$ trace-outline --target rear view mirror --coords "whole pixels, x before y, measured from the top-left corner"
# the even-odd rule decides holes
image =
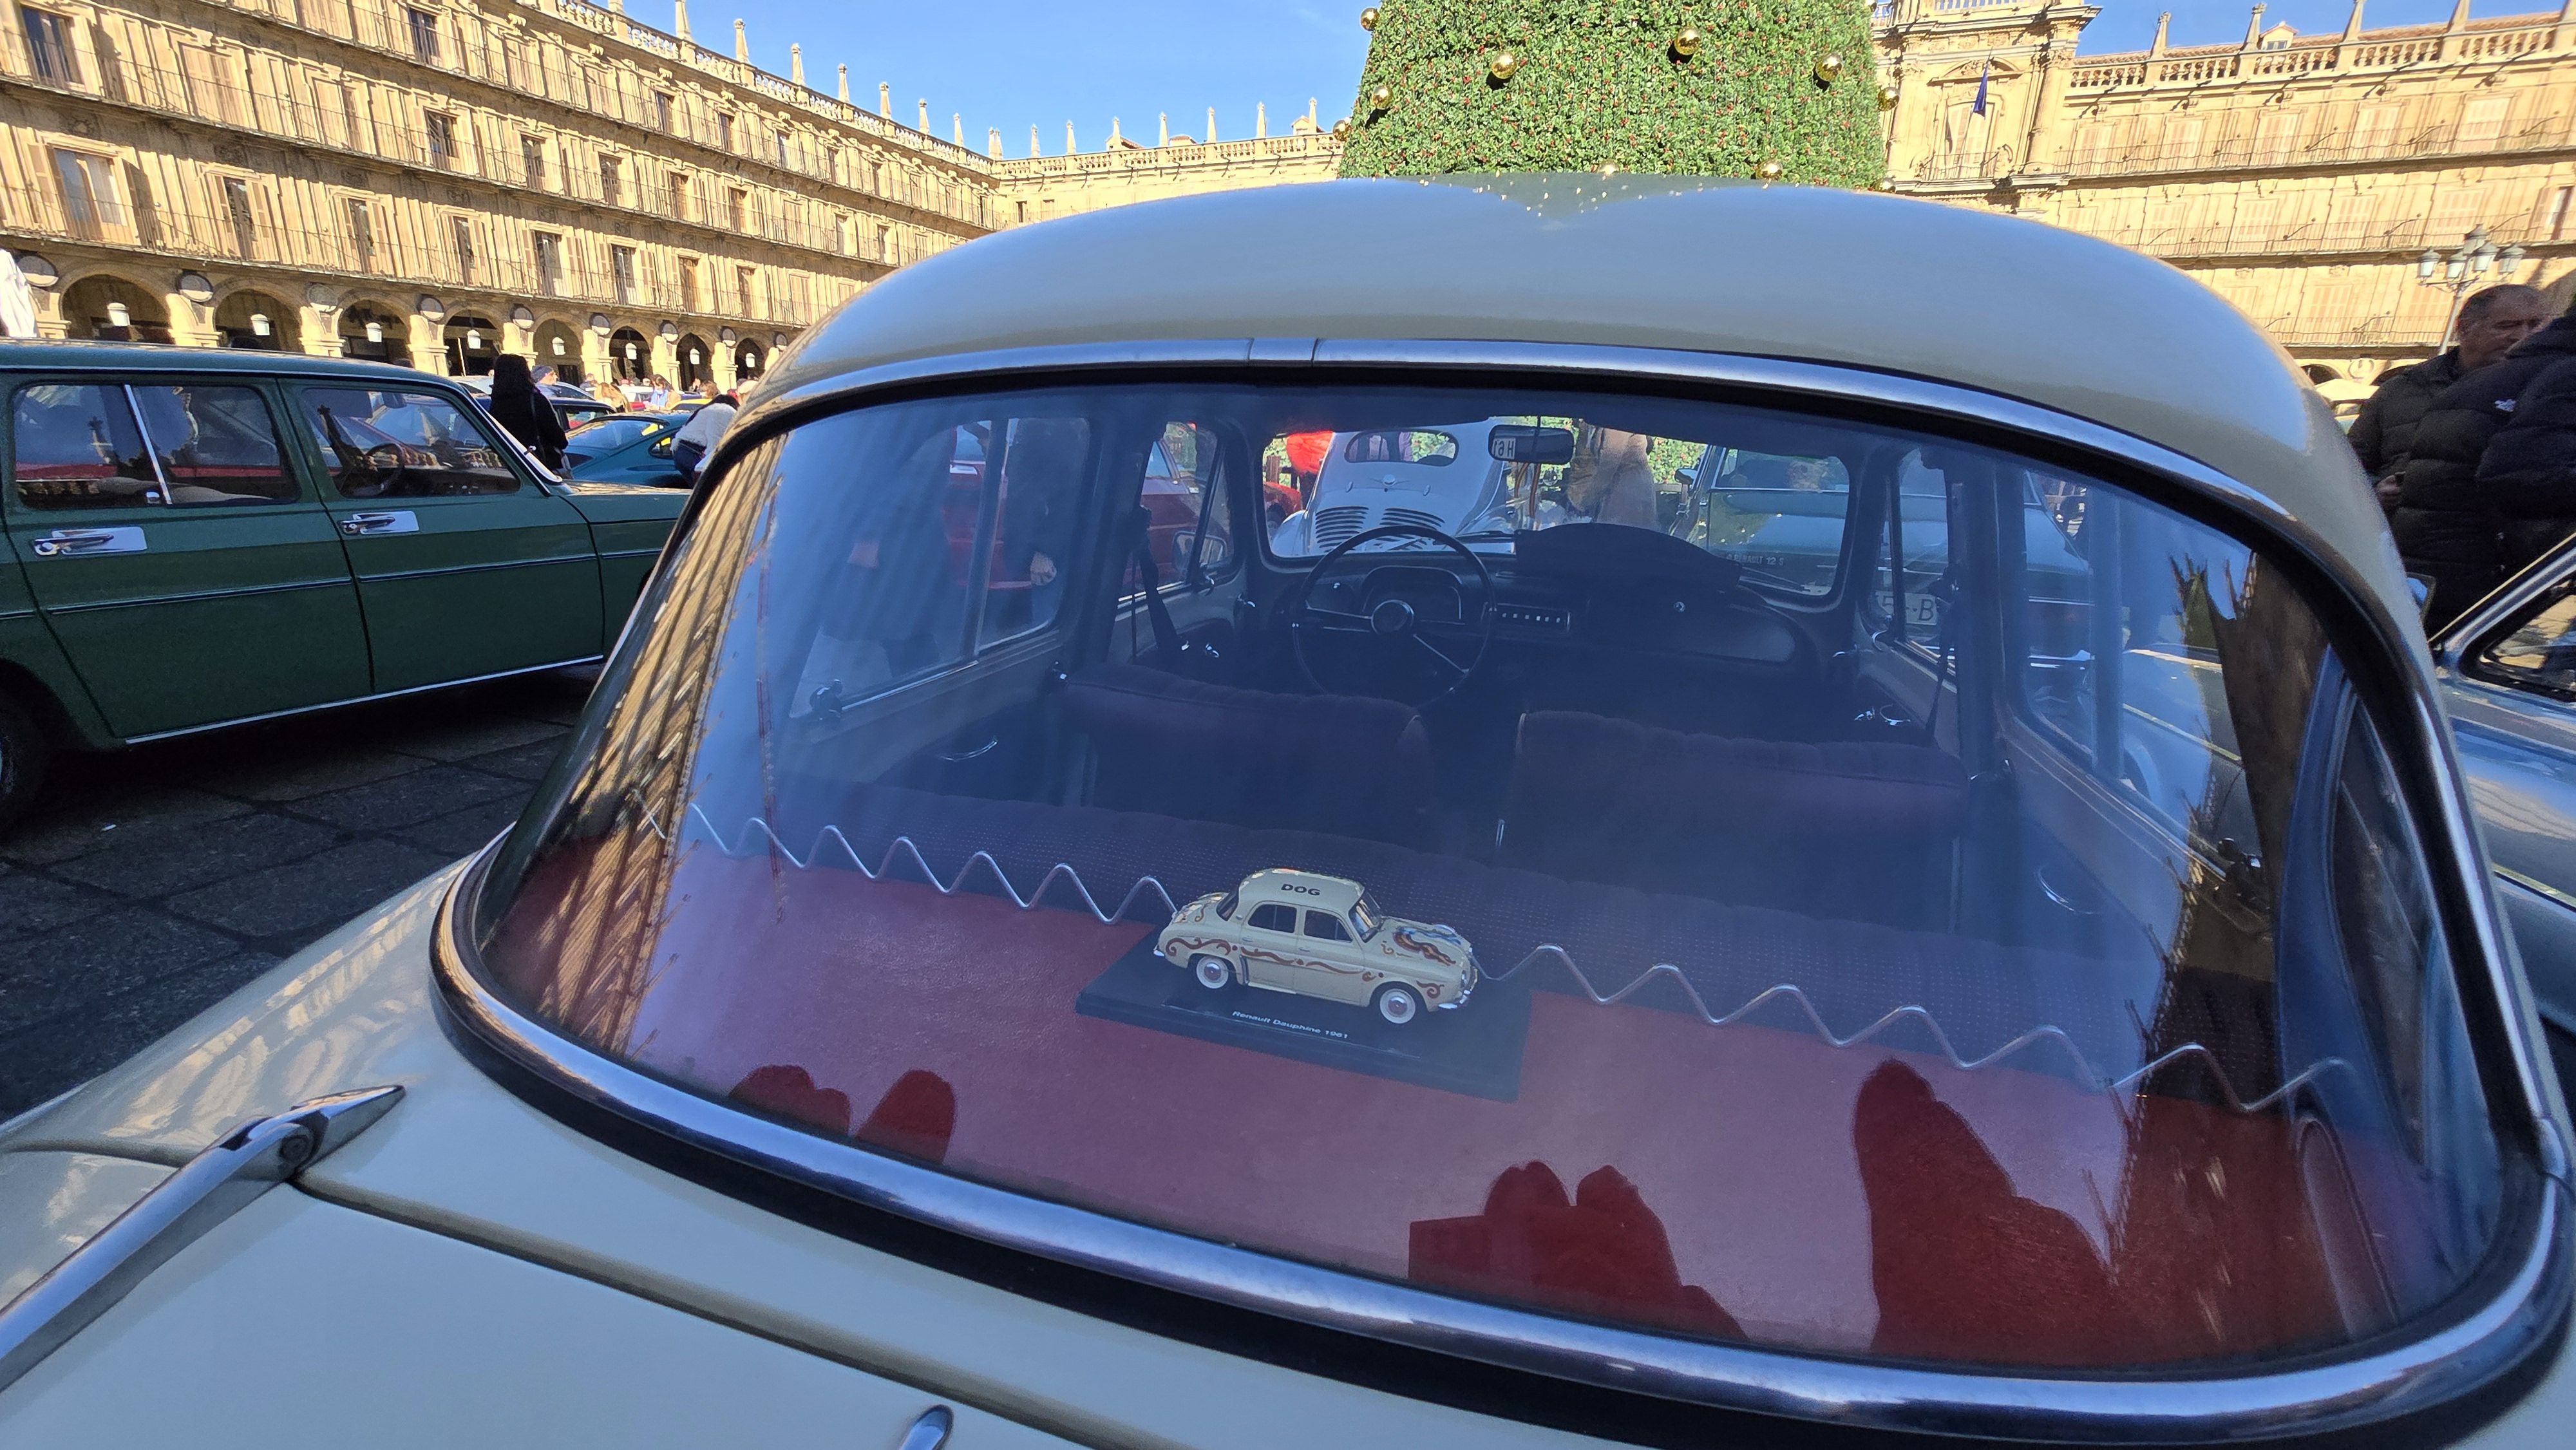
[[[1572,430],[1534,425],[1503,424],[1494,427],[1489,436],[1489,454],[1493,459],[1506,462],[1561,465],[1571,462],[1574,453],[1575,439]]]

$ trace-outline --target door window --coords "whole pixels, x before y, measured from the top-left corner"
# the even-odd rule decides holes
[[[1341,920],[1327,912],[1309,910],[1304,913],[1304,933],[1307,937],[1330,941],[1346,942],[1351,940],[1350,933]]]
[[[352,388],[308,388],[302,395],[306,417],[338,494],[347,498],[367,498],[507,494],[521,487],[486,428],[444,396],[413,390]]]
[[[160,484],[123,387],[109,385],[36,384],[19,389],[13,407],[13,471],[20,504],[33,509],[78,509],[156,505],[162,501]]]
[[[2564,581],[2537,600],[2497,638],[2477,653],[2471,666],[2474,673],[2503,683],[2564,698],[2576,697],[2576,588]]]
[[[1146,512],[1147,541],[1160,586],[1166,593],[1196,587],[1231,572],[1234,556],[1218,439],[1213,433],[1189,423],[1167,424],[1159,440],[1149,449],[1138,501]],[[1142,576],[1129,541],[1122,596],[1132,598],[1140,596]]]
[[[151,445],[176,505],[293,502],[300,488],[285,464],[279,433],[267,404],[258,391],[250,387],[183,384],[133,387],[132,391]]]
[[[975,538],[988,508],[995,523],[979,639],[987,644],[1050,626],[1060,614],[1090,470],[1092,435],[1087,419],[1024,417],[991,420],[982,430],[960,430],[960,445],[950,464],[951,537]],[[999,475],[987,478],[993,451],[999,454]],[[988,446],[996,434],[1003,440],[997,451]]]
[[[1285,904],[1271,903],[1255,907],[1248,920],[1248,924],[1254,928],[1288,934],[1293,933],[1296,926],[1296,911]]]

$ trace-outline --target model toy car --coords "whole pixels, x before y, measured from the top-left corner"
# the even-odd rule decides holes
[[[1478,982],[1478,969],[1470,945],[1454,928],[1388,917],[1355,880],[1275,867],[1246,876],[1234,891],[1204,895],[1181,909],[1157,939],[1157,951],[1176,964],[1187,965],[1200,985],[1217,990],[1235,983],[1373,1008],[1389,1024],[1413,1022],[1425,1006],[1449,1010],[1464,1004]]]
[[[2576,1417],[2571,1139],[2412,599],[2366,479],[2309,381],[2226,300],[2150,257],[1972,205],[1630,175],[1325,182],[1127,205],[1000,231],[880,277],[782,356],[710,457],[578,724],[518,825],[125,1063],[0,1130],[0,1447],[897,1446],[1408,1447],[2226,1445],[2564,1449]],[[25,628],[137,651],[130,597],[201,556],[174,532],[293,506],[124,499],[222,464],[211,428],[99,459],[89,423],[163,387],[135,358],[19,414],[7,525]],[[1401,1036],[1423,1071],[1401,1078],[1324,1004],[1241,994],[1292,1013],[1109,1013],[1106,982],[1193,1001],[1189,959],[1249,978],[1255,945],[1372,992],[1470,986],[1467,945],[1513,989]],[[465,560],[483,504],[408,478],[363,508],[418,532],[334,528],[358,504],[315,504],[301,545],[424,642],[461,617],[410,575]],[[315,570],[291,549],[256,575],[164,594],[232,622],[230,660],[278,646]],[[600,524],[472,575],[487,591],[564,563],[594,594],[514,616],[596,640],[611,532]],[[1264,468],[1318,433],[1339,442],[1313,521],[1334,544],[1292,555],[1262,536]],[[1661,486],[1716,445],[1735,450],[1742,508]],[[1566,502],[1507,530],[1486,487],[1497,470]],[[348,383],[258,384],[278,430]],[[1423,922],[1409,960],[1356,882]],[[297,444],[299,498],[324,499],[329,451]],[[2492,665],[2554,672],[2543,630]],[[463,397],[379,371],[366,389],[406,397]]]

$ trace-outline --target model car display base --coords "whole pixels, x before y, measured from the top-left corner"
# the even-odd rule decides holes
[[[1238,985],[1212,991],[1155,953],[1150,935],[1080,991],[1076,1011],[1094,1017],[1324,1066],[1504,1102],[1517,1100],[1531,1007],[1526,989],[1490,983],[1479,987],[1470,1002],[1452,1011],[1429,1011],[1402,1027],[1388,1023],[1369,1008]]]

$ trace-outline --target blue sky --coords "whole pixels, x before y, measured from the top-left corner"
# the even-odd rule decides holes
[[[791,41],[804,46],[809,84],[829,94],[838,64],[849,64],[853,98],[873,106],[879,81],[892,83],[897,118],[914,120],[919,98],[929,98],[936,133],[947,135],[952,113],[963,113],[968,143],[982,151],[988,126],[1001,128],[1008,156],[1026,156],[1034,123],[1048,155],[1061,153],[1069,119],[1084,150],[1100,150],[1115,115],[1128,137],[1152,143],[1158,113],[1169,113],[1173,131],[1200,137],[1213,104],[1222,140],[1251,136],[1256,103],[1266,103],[1274,132],[1281,131],[1317,96],[1325,124],[1346,112],[1368,41],[1355,20],[1363,0],[1073,0],[931,0],[845,0],[837,6],[770,0],[698,0],[691,13],[694,37],[713,50],[730,51],[734,17],[745,19],[755,62],[784,75]],[[2109,0],[2084,38],[2087,53],[2145,47],[2160,9],[2172,9],[2175,46],[2241,40],[2249,8],[2232,0]],[[2350,0],[2275,0],[2265,23],[2287,22],[2304,33],[2341,31]],[[2442,21],[2452,0],[2370,0],[2366,22],[2374,27]],[[2478,16],[2555,9],[2543,0],[2477,0]],[[666,30],[672,25],[667,0],[629,0],[630,14]]]

